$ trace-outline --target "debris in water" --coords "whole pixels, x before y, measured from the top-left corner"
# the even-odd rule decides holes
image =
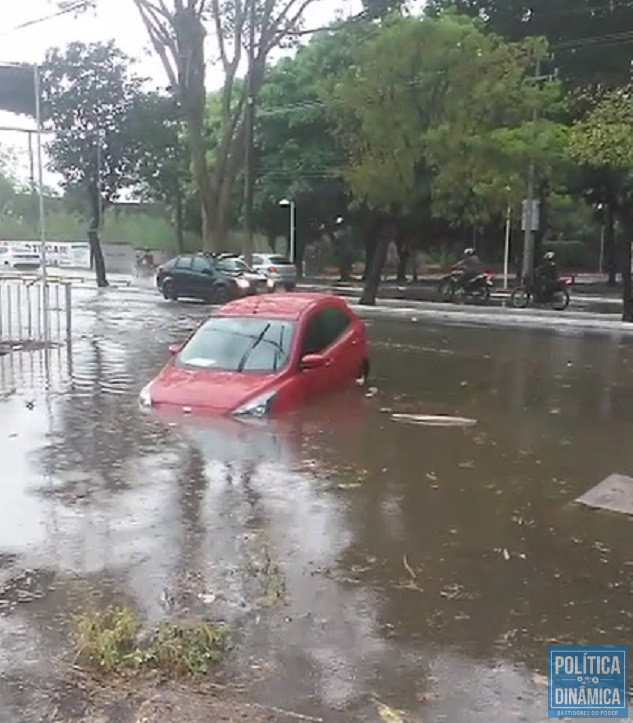
[[[366,398],[370,398],[374,397],[377,393],[378,391],[377,387],[369,387],[365,395]]]
[[[633,515],[633,478],[627,476],[616,474],[612,474],[580,497],[575,501],[592,508],[616,512],[629,515]]]
[[[379,701],[375,701],[377,711],[381,719],[387,723],[404,723],[405,712],[401,710],[395,709]]]
[[[341,483],[337,485],[338,489],[345,490],[350,490],[357,489],[361,488],[362,484],[358,482],[352,482],[348,483]]]
[[[450,415],[431,415],[417,414],[395,413],[391,415],[394,421],[425,426],[444,427],[468,427],[476,425],[476,420],[469,418],[449,416]]]
[[[504,548],[502,552],[504,559],[504,560],[509,561],[510,559],[510,554],[506,548]]]

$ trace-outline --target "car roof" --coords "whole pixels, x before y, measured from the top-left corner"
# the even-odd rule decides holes
[[[278,319],[297,320],[310,310],[327,305],[331,305],[341,308],[349,308],[341,298],[332,294],[312,292],[293,292],[289,293],[281,293],[265,294],[247,297],[233,301],[217,309],[217,316],[246,316],[255,315]]]

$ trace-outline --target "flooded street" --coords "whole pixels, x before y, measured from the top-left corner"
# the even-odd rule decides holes
[[[355,389],[263,427],[225,420],[163,419],[138,408],[137,393],[167,359],[167,344],[181,340],[209,310],[197,304],[170,304],[149,290],[77,291],[73,347],[0,355],[0,458],[3,464],[0,515],[0,722],[52,720],[51,699],[61,668],[71,662],[72,617],[80,610],[116,602],[131,605],[145,622],[184,611],[227,621],[235,633],[235,647],[222,667],[222,678],[244,685],[247,700],[327,721],[376,721],[381,702],[426,722],[547,721],[547,645],[627,645],[633,628],[632,518],[583,508],[572,501],[611,473],[633,474],[633,342],[624,338],[369,320],[373,391]],[[478,420],[473,427],[426,427],[392,420],[391,413],[457,415]]]

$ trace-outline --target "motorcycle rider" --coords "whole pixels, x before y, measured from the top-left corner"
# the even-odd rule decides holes
[[[457,283],[458,287],[465,288],[469,282],[478,276],[482,272],[482,268],[480,260],[474,248],[468,248],[464,250],[461,261],[457,264],[456,269],[462,272],[458,279]]]
[[[559,271],[556,262],[556,257],[554,252],[548,250],[544,255],[540,265],[535,268],[535,277],[536,287],[539,294],[544,300],[549,300],[559,281]]]

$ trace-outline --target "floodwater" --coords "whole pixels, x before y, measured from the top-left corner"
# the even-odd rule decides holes
[[[628,644],[633,626],[632,519],[582,508],[572,501],[612,472],[633,475],[633,352],[626,338],[435,326],[394,321],[370,322],[374,391],[351,390],[270,425],[252,427],[233,422],[159,418],[137,408],[137,393],[166,359],[168,344],[182,338],[206,313],[202,305],[170,305],[148,290],[114,290],[77,292],[73,347],[0,356],[0,450],[2,490],[0,509],[0,722],[46,720],[55,674],[68,662],[71,619],[79,610],[116,601],[131,604],[148,622],[185,610],[230,622],[237,643],[224,668],[247,687],[248,699],[329,721],[374,721],[381,702],[423,721],[546,721],[548,644]],[[390,414],[453,414],[478,420],[474,427],[427,427],[392,421]]]

